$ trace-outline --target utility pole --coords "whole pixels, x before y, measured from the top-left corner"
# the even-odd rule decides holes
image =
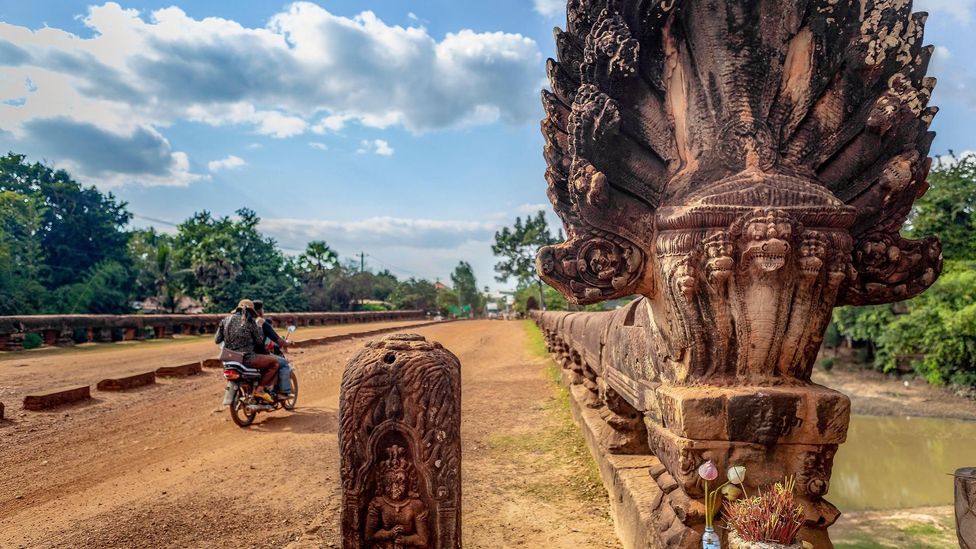
[[[365,252],[363,251],[362,250],[360,254],[358,254],[360,258],[360,273],[363,273],[364,271]]]

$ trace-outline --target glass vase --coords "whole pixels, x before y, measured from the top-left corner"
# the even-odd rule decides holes
[[[715,531],[713,527],[706,527],[702,537],[702,549],[721,549],[720,538],[718,534]]]

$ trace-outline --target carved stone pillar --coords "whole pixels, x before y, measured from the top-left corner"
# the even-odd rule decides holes
[[[342,380],[340,396],[340,473],[343,491],[341,530],[344,549],[389,549],[411,547],[437,549],[459,549],[461,534],[460,364],[457,358],[439,344],[414,334],[396,334],[370,343],[347,364]]]

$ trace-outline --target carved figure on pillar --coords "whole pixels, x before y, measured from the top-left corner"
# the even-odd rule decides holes
[[[545,317],[551,348],[576,381],[587,386],[586,406],[604,406],[608,429],[604,446],[618,453],[633,453],[635,436],[647,434],[645,451],[657,455],[680,490],[666,490],[681,524],[660,525],[668,547],[693,546],[703,520],[687,503],[701,495],[694,468],[709,458],[721,466],[746,465],[752,487],[795,475],[809,530],[825,530],[839,514],[825,499],[834,452],[846,436],[850,402],[844,395],[810,382],[812,367],[834,306],[886,303],[913,297],[934,283],[942,267],[941,247],[936,237],[909,242],[898,234],[915,200],[926,191],[934,107],[927,106],[935,81],[925,75],[933,48],[922,45],[925,14],[913,14],[910,0],[568,0],[566,30],[555,30],[558,59],[547,62],[551,90],[543,91],[547,193],[565,227],[567,242],[539,250],[536,267],[542,277],[576,304],[586,304],[638,294],[643,297],[614,312]]]
[[[380,463],[379,478],[376,494],[369,505],[366,522],[366,539],[373,543],[372,547],[379,549],[401,549],[409,547],[428,547],[428,508],[420,498],[410,460],[405,456],[403,447],[394,445],[387,449],[388,459]]]
[[[340,471],[343,490],[342,518],[341,522],[344,549],[406,549],[411,548],[460,549],[460,480],[460,365],[456,357],[439,344],[411,334],[397,334],[370,343],[347,363],[340,391]]]

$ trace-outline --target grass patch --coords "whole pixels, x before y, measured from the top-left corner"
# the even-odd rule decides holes
[[[856,541],[849,543],[834,543],[834,549],[892,549],[890,546],[882,545],[872,541]]]
[[[487,442],[492,451],[507,460],[516,462],[532,471],[538,470],[553,473],[537,475],[534,480],[518,488],[525,493],[544,501],[552,502],[560,498],[573,497],[586,502],[595,502],[606,498],[597,465],[590,454],[582,434],[572,416],[568,391],[560,384],[560,370],[553,362],[548,362],[543,374],[551,383],[552,396],[544,401],[539,408],[543,417],[537,428],[523,434],[491,436]],[[531,320],[525,320],[524,324],[526,332],[525,344],[531,356],[548,359],[549,355],[541,332]]]
[[[914,537],[925,537],[938,536],[942,533],[940,529],[930,524],[916,524],[901,528],[901,531]]]
[[[534,321],[527,319],[522,321],[525,330],[526,338],[526,346],[531,356],[539,358],[548,358],[549,355],[543,334]]]
[[[847,523],[836,527],[833,536],[835,549],[950,549],[958,546],[955,534],[955,527],[951,507],[933,509],[924,509],[916,511],[891,511],[889,515],[884,512],[872,512],[859,515],[855,513],[850,516]]]

